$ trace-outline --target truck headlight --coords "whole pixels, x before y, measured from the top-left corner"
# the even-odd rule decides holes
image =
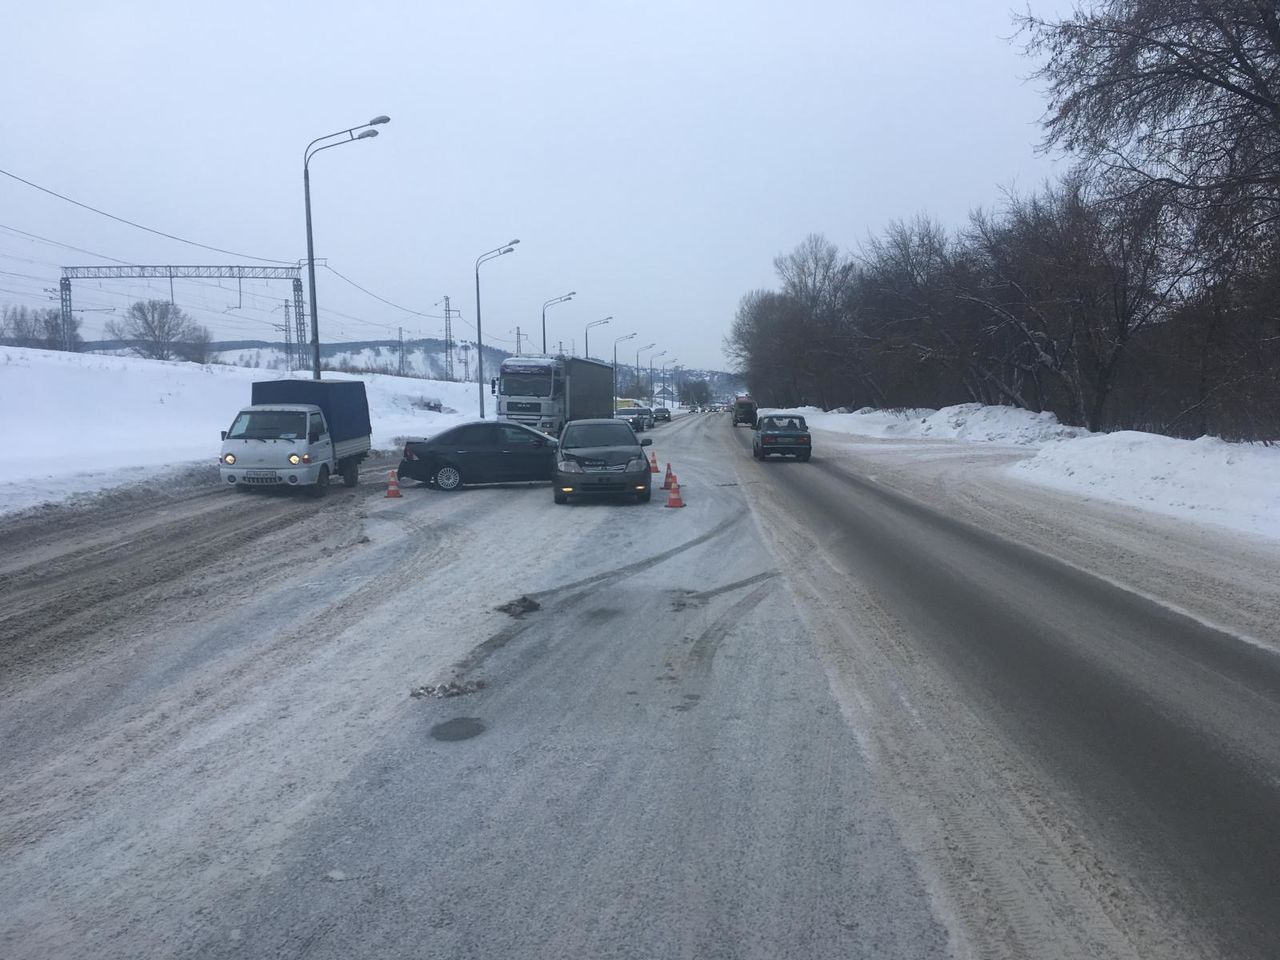
[[[236,456],[232,453],[227,453],[222,458],[224,463],[228,465],[234,465],[236,461]]]
[[[295,453],[291,453],[288,457],[288,462],[292,465],[296,465],[300,463],[301,459],[299,455]]]
[[[557,467],[560,472],[567,473],[583,473],[582,468],[577,462],[568,460],[562,460],[557,463]]]

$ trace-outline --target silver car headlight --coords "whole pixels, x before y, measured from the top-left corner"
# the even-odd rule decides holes
[[[627,464],[626,468],[626,472],[645,471],[649,470],[650,466],[646,459],[641,457],[631,459]]]
[[[557,462],[557,469],[563,473],[583,473],[582,468],[577,462],[569,460],[562,460]]]

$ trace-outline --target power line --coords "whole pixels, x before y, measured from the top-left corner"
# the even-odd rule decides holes
[[[79,201],[23,178],[4,169],[0,169],[0,173],[14,180],[47,194],[110,219],[165,238],[222,254],[273,263],[289,265],[297,262],[260,257],[215,247],[165,232],[107,212]]]

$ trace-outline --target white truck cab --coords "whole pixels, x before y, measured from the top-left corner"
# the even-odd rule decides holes
[[[254,384],[254,404],[239,410],[229,430],[223,431],[219,467],[222,482],[243,492],[261,486],[303,487],[314,496],[323,496],[333,475],[341,476],[348,487],[358,484],[360,462],[368,456],[371,446],[367,407],[362,383],[341,383],[337,385],[323,381],[278,381]],[[271,402],[268,395],[295,397],[314,396],[320,403]],[[343,423],[331,422],[331,418],[345,418]]]

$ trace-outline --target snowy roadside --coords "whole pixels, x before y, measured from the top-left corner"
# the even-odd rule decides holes
[[[1215,524],[1234,530],[1280,540],[1280,487],[1274,480],[1280,473],[1280,448],[1257,444],[1229,443],[1207,436],[1193,441],[1131,431],[1102,434],[1060,424],[1052,413],[1034,413],[1013,408],[965,404],[934,411],[930,409],[889,411],[866,408],[852,413],[824,412],[815,408],[798,408],[812,428],[846,436],[884,440],[921,440],[989,444],[1019,448],[1029,454],[1001,469],[1011,478],[1086,497],[1135,507],[1184,520]]]
[[[220,432],[249,400],[252,381],[282,377],[280,372],[233,366],[154,361],[125,357],[57,352],[19,348],[0,348],[0,431],[0,515],[137,482],[165,481],[198,466],[216,463]],[[474,416],[478,404],[475,385],[375,375],[325,374],[337,379],[364,379],[368,391],[375,449],[395,450],[404,437],[428,435]]]

